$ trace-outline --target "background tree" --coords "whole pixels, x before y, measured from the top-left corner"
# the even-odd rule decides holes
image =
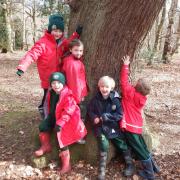
[[[2,43],[2,46],[3,48],[8,50],[9,51],[13,51],[13,45],[11,33],[12,33],[11,24],[11,5],[12,5],[10,0],[3,0],[5,1],[1,1],[1,14],[0,12],[1,16],[1,21],[3,24],[3,26],[1,30],[3,31],[3,35],[1,35],[1,36],[5,35],[4,36],[2,39],[2,40],[6,40]]]
[[[170,56],[172,49],[172,42],[171,42],[173,34],[173,25],[175,20],[175,16],[178,4],[178,0],[172,0],[170,9],[168,15],[169,23],[167,29],[165,40],[163,51],[162,57],[163,63],[169,63],[170,61]]]

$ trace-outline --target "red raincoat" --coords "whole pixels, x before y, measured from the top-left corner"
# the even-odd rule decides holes
[[[60,59],[64,53],[68,50],[68,44],[74,39],[79,37],[79,36],[75,31],[73,34],[69,39],[61,38],[61,42],[58,46],[56,42],[56,41],[53,35],[52,35],[47,32],[45,32],[44,36],[39,39],[35,44],[20,61],[20,62],[17,68],[25,72],[29,66],[32,62],[37,62],[37,66],[39,75],[41,82],[41,87],[45,89],[48,89],[49,85],[49,76],[54,72],[56,72],[60,70],[59,63],[60,65]]]
[[[76,100],[78,104],[80,103],[83,97],[87,96],[88,92],[88,88],[86,78],[85,68],[83,62],[82,64],[82,59],[77,59],[72,55],[69,56],[63,59],[62,72],[65,74],[67,83],[66,81],[67,86],[71,89]]]
[[[120,125],[122,126],[120,127],[124,129],[127,131],[138,134],[142,134],[142,132],[143,120],[141,112],[146,102],[147,98],[135,90],[135,88],[129,83],[128,78],[129,69],[127,65],[123,65],[121,72],[120,79],[122,81],[120,81],[123,98],[122,99],[122,103],[124,114],[123,118]]]
[[[72,94],[72,91],[66,86],[65,86],[60,93],[59,101],[58,102],[56,106],[56,124],[62,127],[60,132],[57,133],[57,136],[60,148],[62,148],[64,147],[72,144],[83,138],[87,133],[87,131],[83,122],[81,119],[80,115],[80,111],[79,107],[76,102]],[[50,96],[48,96],[48,99],[50,103]]]

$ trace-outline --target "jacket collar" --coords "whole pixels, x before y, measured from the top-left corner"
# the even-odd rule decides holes
[[[111,91],[109,96],[106,100],[111,99],[109,100],[113,100],[115,98],[120,98],[120,97],[117,91]],[[105,100],[103,97],[100,91],[99,90],[96,96],[97,98],[101,100]]]
[[[56,41],[53,35],[51,34],[46,30],[45,32],[45,36],[51,41],[56,42]],[[63,36],[60,38],[61,42],[64,38],[64,35],[61,35]]]

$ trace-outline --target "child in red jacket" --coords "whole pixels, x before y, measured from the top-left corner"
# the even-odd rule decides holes
[[[51,89],[48,93],[48,97],[49,111],[48,115],[46,119],[42,121],[39,127],[40,132],[39,136],[41,144],[41,148],[34,152],[36,156],[41,156],[45,153],[50,152],[52,148],[50,144],[50,133],[54,128],[57,133],[58,143],[59,141],[60,151],[61,151],[59,155],[61,159],[62,164],[62,168],[60,171],[60,175],[70,171],[71,167],[70,162],[70,154],[68,146],[74,143],[84,137],[87,133],[85,126],[81,119],[80,114],[80,110],[73,96],[72,92],[65,84],[65,77],[62,73],[56,72],[50,76],[50,83]]]
[[[65,39],[64,36],[64,20],[61,14],[54,14],[49,17],[49,21],[48,30],[45,32],[44,36],[39,39],[35,44],[20,61],[18,66],[17,69],[18,69],[17,74],[20,76],[24,73],[32,62],[36,62],[37,64],[38,71],[41,82],[41,87],[43,88],[44,92],[43,98],[41,104],[38,108],[43,119],[44,115],[44,110],[43,106],[44,104],[45,98],[49,84],[48,80],[51,73],[61,70],[59,69],[60,59],[63,55],[68,49],[69,42],[73,39],[78,38],[82,31],[82,27],[79,26],[69,39]]]
[[[78,39],[73,39],[69,45],[69,49],[71,54],[63,59],[62,72],[66,74],[65,75],[67,80],[67,85],[72,91],[75,98],[77,102],[80,107],[81,111],[81,116],[83,120],[85,119],[86,109],[85,110],[84,100],[85,96],[87,96],[88,92],[88,88],[86,78],[85,67],[83,63],[83,57],[82,59],[84,47],[82,42]],[[82,140],[78,143],[83,144],[86,142],[83,140]]]
[[[123,60],[124,64],[121,71],[120,78],[120,82],[122,93],[122,103],[124,114],[124,116],[121,122],[121,128],[123,128],[126,139],[128,143],[134,152],[137,157],[142,163],[144,170],[140,171],[139,174],[142,177],[146,179],[151,179],[149,180],[155,179],[154,172],[158,173],[159,172],[159,168],[156,164],[151,155],[148,149],[142,136],[142,132],[143,120],[141,113],[142,110],[145,105],[147,99],[146,94],[147,96],[150,92],[150,88],[146,81],[144,79],[140,79],[138,80],[136,85],[132,86],[128,81],[129,66],[130,62],[130,58],[129,56],[125,56],[122,60]]]

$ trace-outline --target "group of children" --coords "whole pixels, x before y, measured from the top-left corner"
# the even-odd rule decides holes
[[[85,68],[83,62],[83,43],[78,39],[82,31],[82,27],[78,26],[76,30],[69,39],[65,39],[63,35],[64,29],[64,20],[60,14],[50,15],[48,29],[45,34],[31,49],[21,60],[17,68],[17,73],[20,77],[32,62],[36,61],[41,82],[41,86],[44,90],[44,95],[39,110],[43,118],[39,126],[39,136],[41,147],[34,153],[38,157],[46,153],[50,152],[52,148],[50,142],[50,133],[55,129],[60,149],[59,157],[60,157],[62,166],[58,173],[63,174],[71,170],[69,145],[82,140],[87,135],[87,131],[83,121],[82,121],[80,105],[84,100],[88,93],[88,88],[85,73]],[[98,92],[90,101],[87,108],[88,119],[90,119],[99,147],[99,164],[98,179],[102,180],[105,179],[106,164],[109,144],[109,140],[114,144],[117,149],[123,156],[125,161],[126,167],[124,171],[124,176],[132,176],[135,169],[131,155],[131,151],[135,154],[136,158],[142,162],[144,169],[139,171],[139,175],[145,179],[155,179],[154,173],[158,173],[159,169],[147,148],[142,136],[142,129],[143,121],[141,111],[145,104],[146,100],[146,95],[150,93],[150,88],[144,79],[139,79],[136,85],[132,86],[128,81],[128,77],[130,60],[129,55],[122,58],[123,64],[120,76],[120,82],[122,94],[122,101],[119,95],[114,89],[115,85],[114,79],[108,76],[104,76],[99,79],[98,86]],[[48,107],[46,110],[45,103]]]

